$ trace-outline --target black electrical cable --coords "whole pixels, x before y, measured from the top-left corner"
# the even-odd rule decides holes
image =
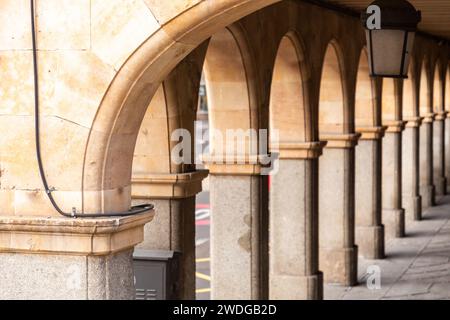
[[[37,51],[36,41],[35,18],[35,11],[34,0],[30,0],[31,16],[31,29],[32,33],[33,55],[34,85],[35,124],[35,132],[36,154],[41,178],[47,195],[55,210],[64,217],[77,218],[95,218],[118,217],[123,217],[137,215],[151,210],[155,207],[150,204],[141,205],[132,207],[131,210],[126,212],[112,213],[77,214],[75,208],[72,213],[66,213],[57,204],[52,194],[52,189],[50,189],[46,178],[41,153],[40,135],[39,106],[39,87],[38,74]]]

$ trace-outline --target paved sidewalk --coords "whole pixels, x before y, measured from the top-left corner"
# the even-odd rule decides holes
[[[369,300],[387,299],[391,300],[406,299],[411,300],[450,299],[450,195],[439,199],[438,206],[429,209],[424,212],[424,220],[419,222],[407,222],[407,236],[402,239],[393,239],[386,244],[387,259],[383,260],[368,260],[360,259],[359,268],[359,275],[360,285],[352,288],[325,285],[325,299],[346,300],[371,299]],[[379,266],[381,273],[381,288],[374,290],[367,289],[368,267]]]

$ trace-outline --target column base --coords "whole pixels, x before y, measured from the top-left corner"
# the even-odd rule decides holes
[[[135,289],[133,280],[132,249],[123,252],[102,256],[61,255],[49,254],[0,253],[0,260],[0,281],[2,288],[0,295],[0,300],[110,300],[135,300]]]
[[[347,286],[353,286],[357,284],[358,253],[358,247],[354,246],[353,248],[320,248],[320,267],[323,271],[325,283]]]
[[[448,180],[444,177],[440,177],[436,179],[438,181],[435,181],[435,191],[437,196],[442,196],[446,195],[447,181]]]
[[[422,220],[422,197],[420,196],[416,196],[404,195],[403,198],[403,207],[404,205],[406,219],[409,221],[418,221]]]
[[[85,219],[59,218],[0,216],[0,281],[1,285],[0,300],[18,299],[23,300],[51,300],[68,299],[72,300],[135,299],[132,252],[134,247],[143,240],[144,225],[153,219],[154,211],[149,213],[126,217],[94,219]]]
[[[383,259],[385,256],[385,252],[384,233],[385,235],[384,225],[379,226],[356,226],[356,242],[358,245],[359,251],[359,255],[367,259]]]
[[[306,276],[275,275],[270,275],[270,287],[269,292],[270,300],[323,300],[323,276],[322,272],[318,272],[316,275]]]
[[[383,209],[383,222],[385,226],[386,236],[387,239],[397,238],[401,238],[405,236],[405,209]]]
[[[420,193],[422,197],[422,210],[425,209],[429,208],[435,205],[435,186],[433,185],[431,186],[421,186],[420,189]]]

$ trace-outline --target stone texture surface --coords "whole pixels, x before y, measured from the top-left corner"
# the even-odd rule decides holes
[[[318,160],[304,160],[300,159],[294,160],[287,160],[281,159],[278,172],[272,176],[270,196],[270,212],[275,213],[270,216],[270,249],[269,298],[274,300],[292,299],[296,300],[303,299],[320,299],[322,295],[322,277],[319,271],[319,263],[317,254],[318,242],[318,212],[316,203],[317,199]]]
[[[419,128],[416,126],[408,126],[403,133],[402,146],[402,203],[405,210],[405,216],[407,221],[416,220],[421,220],[422,216],[422,199],[419,192]]]
[[[352,288],[326,285],[324,289],[325,299],[342,300],[435,300],[450,299],[450,196],[438,198],[438,206],[428,209],[424,213],[424,220],[408,223],[405,238],[397,239],[391,239],[387,244],[387,260],[371,260],[359,259],[359,285]],[[366,286],[373,266],[379,267],[381,278],[381,287],[377,289],[370,289]]]
[[[359,254],[366,258],[378,259],[384,257],[384,226],[382,223],[381,200],[381,159],[382,147],[381,140],[364,140],[360,141],[356,149],[355,170],[355,206],[356,236],[356,242],[359,248]]]
[[[386,229],[386,235],[388,239],[394,237],[400,237],[404,236],[405,216],[404,210],[402,206],[402,132],[387,132],[383,142],[383,157],[382,161],[383,165],[383,175],[382,179],[383,187],[382,199],[383,215],[383,223]]]
[[[261,249],[267,246],[267,235],[263,234],[267,227],[267,223],[261,213],[260,199],[261,177],[245,176],[220,176],[212,175],[210,195],[211,203],[211,259],[212,295],[213,299],[261,299],[267,294],[267,282],[263,279],[264,269],[267,273],[268,253]]]
[[[355,223],[354,200],[354,149],[332,149],[326,148],[323,155],[319,161],[319,247],[319,268],[324,274],[324,281],[328,283],[336,283],[346,285],[351,285],[356,281],[357,263],[357,249],[355,245]]]
[[[132,261],[132,249],[122,252],[107,256],[78,256],[62,255],[28,254],[0,253],[0,299],[13,300],[17,299],[46,300],[76,300],[133,299],[135,294]]]
[[[434,205],[435,195],[435,189],[433,175],[433,121],[427,121],[422,124],[420,128],[420,193],[422,197],[422,205],[423,209],[429,208]]]

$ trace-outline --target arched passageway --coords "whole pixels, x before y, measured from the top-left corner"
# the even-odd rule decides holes
[[[422,122],[419,111],[418,75],[416,69],[415,61],[412,61],[409,69],[408,78],[403,81],[402,91],[403,103],[403,118],[406,123],[406,127],[402,139],[403,144],[402,149],[402,195],[403,205],[405,212],[406,221],[417,221],[422,219],[422,198],[420,194],[419,185],[419,129]]]
[[[358,255],[355,241],[354,182],[355,148],[359,135],[352,132],[353,120],[345,99],[346,95],[343,81],[344,77],[343,73],[345,69],[342,63],[342,54],[337,43],[333,40],[328,46],[324,55],[320,88],[319,111],[319,130],[321,140],[329,141],[320,159],[319,180],[320,191],[319,196],[319,205],[320,219],[319,223],[320,251],[320,268],[324,273],[324,282],[351,285],[356,284]]]
[[[210,127],[210,154],[207,163],[210,173],[211,229],[211,279],[213,299],[259,299],[267,297],[268,285],[268,215],[266,202],[267,178],[260,175],[258,140],[258,104],[255,86],[255,71],[246,39],[237,24],[219,32],[211,38],[204,65],[204,72],[208,96]]]
[[[156,255],[153,259],[158,259],[158,253],[169,256],[174,253],[173,260],[172,280],[175,285],[167,290],[166,295],[168,299],[195,299],[195,195],[202,190],[202,180],[207,176],[207,172],[203,170],[196,171],[194,160],[194,140],[195,136],[194,123],[198,105],[197,101],[201,74],[207,42],[195,50],[174,69],[159,87],[147,109],[137,137],[132,170],[132,200],[134,204],[151,201],[155,206],[157,213],[152,224],[145,225],[144,240],[136,249],[141,250],[149,250]]]
[[[380,259],[384,257],[384,227],[382,223],[381,209],[381,180],[382,140],[385,129],[382,125],[381,120],[381,83],[379,79],[374,79],[369,77],[369,72],[368,57],[365,48],[361,52],[356,82],[355,101],[355,123],[357,132],[361,134],[361,138],[356,149],[355,172],[355,200],[356,242],[358,246],[359,255],[369,259]]]
[[[270,103],[270,128],[273,152],[279,152],[279,163],[271,178],[270,201],[270,287],[270,299],[321,299],[323,294],[322,289],[322,277],[319,272],[318,249],[318,158],[322,151],[323,144],[314,140],[314,124],[309,97],[310,90],[308,61],[304,54],[304,47],[295,33],[290,33],[282,38],[278,49],[272,79]]]

